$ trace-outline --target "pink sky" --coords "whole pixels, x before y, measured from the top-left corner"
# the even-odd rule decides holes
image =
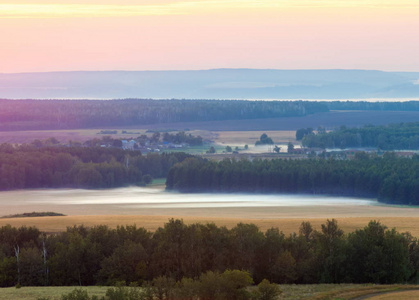
[[[113,0],[103,1],[84,1],[68,0],[54,1],[48,0],[0,1],[0,72],[6,73],[17,72],[88,70],[155,70],[233,68],[318,69],[373,69],[393,71],[419,71],[419,1],[413,0],[225,0],[152,0],[124,0],[124,6]]]

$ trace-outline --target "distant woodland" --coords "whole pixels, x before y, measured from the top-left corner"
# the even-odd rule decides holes
[[[297,130],[297,139],[302,139],[302,143],[304,147],[333,148],[370,147],[386,150],[394,150],[419,149],[419,122],[415,123],[408,123],[392,124],[384,126],[377,126],[369,125],[359,128],[349,128],[342,126],[338,129],[330,132],[320,131],[316,133],[309,129],[301,129]]]
[[[386,111],[419,111],[419,101],[392,102],[388,101],[377,102],[357,101],[331,101],[329,102],[324,102],[330,110],[363,110]]]
[[[265,279],[278,284],[307,283],[371,283],[382,284],[419,282],[419,241],[408,233],[402,234],[373,220],[365,227],[347,235],[340,229],[336,220],[327,220],[317,232],[309,222],[303,222],[297,232],[287,236],[276,227],[262,232],[255,225],[241,223],[231,229],[210,224],[185,224],[180,220],[172,220],[153,233],[137,226],[120,226],[114,229],[104,226],[88,228],[81,226],[69,227],[64,233],[48,235],[42,233],[35,227],[14,228],[9,225],[0,228],[0,287],[14,286],[123,285],[139,285],[161,292],[161,297],[139,298],[133,299],[198,299],[219,300],[223,299],[250,300],[245,288],[254,282],[259,283]],[[187,294],[175,298],[172,293],[179,292],[178,287]],[[253,300],[276,299],[259,297]]]
[[[407,158],[396,158],[393,153],[387,153],[382,157],[371,157],[363,152],[355,154],[355,160],[319,159],[289,160],[281,159],[267,160],[239,161],[227,159],[218,162],[194,158],[187,159],[171,168],[168,175],[166,185],[168,190],[177,190],[183,192],[249,192],[301,194],[315,194],[379,198],[378,200],[385,203],[419,205],[419,157]]]
[[[72,129],[107,127],[117,127],[184,122],[215,121],[294,117],[302,117],[318,113],[327,112],[334,110],[341,111],[394,111],[405,112],[419,111],[419,101],[397,102],[334,101],[330,102],[314,101],[258,101],[236,100],[162,100],[140,99],[108,100],[10,100],[0,99],[0,130],[6,131],[17,130]],[[322,124],[320,119],[318,124]]]
[[[0,130],[60,129],[89,128],[111,126],[124,126],[179,122],[252,119],[261,118],[272,118],[294,116],[303,116],[315,113],[329,111],[325,103],[302,101],[268,101],[216,100],[160,100],[138,99],[127,99],[125,100],[0,100]]]
[[[0,190],[67,187],[82,188],[107,188],[131,185],[142,185],[150,182],[153,178],[166,177],[171,166],[183,160],[190,155],[183,153],[158,154],[152,153],[143,156],[140,151],[130,151],[114,148],[86,147],[52,147],[38,148],[28,145],[16,147],[9,144],[1,144],[0,149]]]

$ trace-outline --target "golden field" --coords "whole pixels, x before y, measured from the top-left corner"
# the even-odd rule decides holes
[[[89,139],[97,138],[101,138],[104,136],[111,136],[114,138],[134,138],[142,134],[150,135],[153,133],[147,133],[147,129],[137,129],[133,128],[127,129],[122,128],[106,129],[97,128],[99,129],[85,129],[63,130],[45,130],[23,131],[0,131],[0,143],[29,143],[36,139],[42,140],[50,137],[54,137],[61,142],[65,143],[69,141],[69,140],[83,142]],[[196,136],[200,135],[206,140],[211,140],[218,144],[240,146],[247,144],[250,146],[254,145],[263,133],[267,133],[273,140],[276,144],[286,144],[290,141],[294,143],[295,141],[295,131],[220,131],[198,130],[191,130],[186,132]],[[100,134],[100,130],[117,130],[118,134]],[[124,130],[129,133],[124,134],[121,132]]]
[[[247,144],[250,146],[254,145],[260,138],[263,133],[265,133],[277,144],[286,144],[289,142],[295,143],[295,131],[215,131],[212,133],[216,134],[215,142],[222,144],[234,146],[238,145],[244,146],[242,145]]]
[[[8,224],[15,226],[36,226],[42,231],[51,233],[64,231],[67,227],[77,225],[83,225],[89,227],[100,225],[107,225],[114,228],[120,225],[135,225],[153,231],[162,226],[172,217],[167,215],[165,216],[118,215],[96,215],[92,216],[73,216],[51,217],[16,218],[8,219],[0,219],[0,227]],[[320,230],[321,226],[327,220],[322,218],[292,218],[270,219],[225,218],[213,217],[206,217],[176,216],[175,218],[183,219],[186,224],[199,223],[203,224],[212,222],[220,226],[225,226],[232,229],[239,222],[256,224],[263,232],[272,227],[277,227],[286,234],[298,232],[300,224],[304,221],[309,221],[316,229]],[[376,219],[390,228],[395,228],[401,232],[409,232],[414,236],[419,237],[419,217],[384,217],[380,218],[360,217],[349,217],[345,218],[337,218],[339,226],[346,232],[350,232],[365,227],[371,219]]]
[[[406,291],[400,292],[386,293],[368,298],[370,300],[404,300],[419,299],[419,291],[415,290],[411,291]]]

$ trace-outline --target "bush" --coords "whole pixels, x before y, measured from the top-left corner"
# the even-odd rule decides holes
[[[106,293],[107,298],[105,299],[110,300],[141,300],[146,299],[143,294],[140,288],[134,287],[126,287],[121,286],[113,288],[109,288]]]
[[[249,273],[245,271],[235,270],[227,270],[221,274],[209,271],[201,275],[197,286],[199,299],[216,300],[222,300],[226,299],[233,300],[245,300],[250,299],[251,296],[247,289],[253,282],[253,280]]]
[[[80,289],[76,289],[74,290],[68,294],[65,294],[61,296],[61,300],[98,300],[100,299],[96,296],[89,297],[89,296],[86,290]],[[100,300],[104,300],[103,296]]]
[[[225,297],[222,299],[239,300],[243,300],[250,299],[250,294],[247,290],[248,287],[253,284],[253,280],[249,272],[237,270],[227,270],[221,274],[221,294]]]
[[[254,291],[253,296],[253,300],[275,300],[282,292],[277,284],[271,284],[268,280],[264,279],[259,284],[257,290]]]

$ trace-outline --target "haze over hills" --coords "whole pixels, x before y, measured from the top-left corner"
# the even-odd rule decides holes
[[[175,98],[194,99],[329,99],[404,98],[419,99],[419,72],[389,72],[369,70],[288,70],[254,69],[214,69],[212,70],[184,71],[94,71],[57,72],[39,73],[6,73],[0,74],[0,98],[22,99],[27,98],[35,99],[62,98]]]

